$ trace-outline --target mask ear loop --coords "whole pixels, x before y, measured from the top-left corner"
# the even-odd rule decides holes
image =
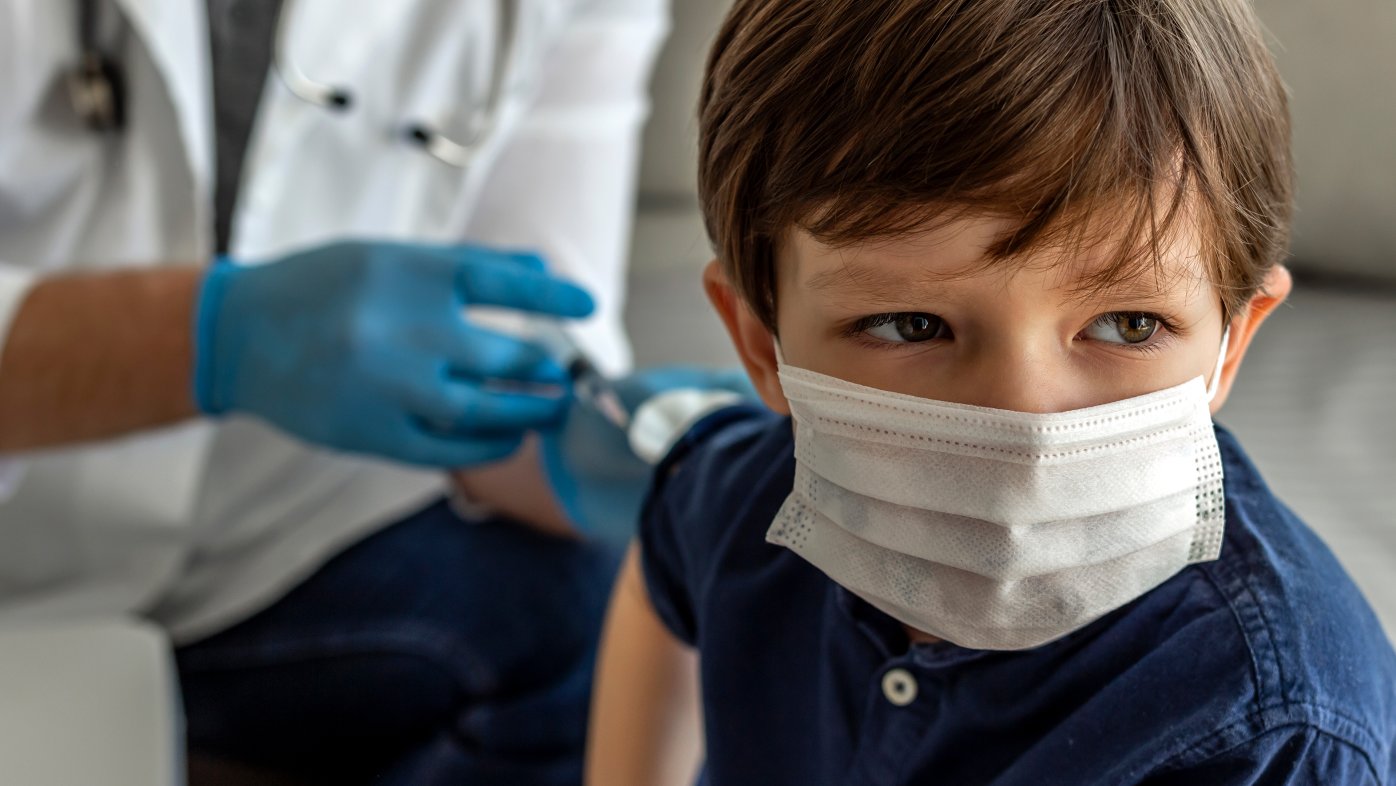
[[[1220,379],[1221,374],[1229,348],[1229,342],[1230,324],[1224,331],[1221,341],[1219,355],[1212,374],[1207,386],[1207,401],[1209,405],[1215,398],[1219,389]]]

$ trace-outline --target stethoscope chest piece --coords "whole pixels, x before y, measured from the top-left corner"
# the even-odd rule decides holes
[[[99,133],[118,131],[125,125],[125,87],[121,71],[116,61],[102,51],[98,41],[100,24],[98,0],[78,0],[76,7],[78,62],[68,71],[66,79],[70,100],[74,111],[85,127]]]
[[[114,61],[94,50],[89,50],[83,53],[79,63],[70,70],[67,77],[67,86],[72,105],[76,113],[86,127],[94,132],[107,132],[119,130],[123,127],[125,119],[124,115],[125,97],[121,73]]]

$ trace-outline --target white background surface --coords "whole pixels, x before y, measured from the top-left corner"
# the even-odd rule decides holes
[[[144,623],[111,620],[96,622],[73,622],[0,629],[0,744],[0,783],[28,786],[171,786],[184,783],[182,722],[169,643],[163,633]]]

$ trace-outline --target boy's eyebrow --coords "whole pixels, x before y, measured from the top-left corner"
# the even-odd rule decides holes
[[[1174,297],[1190,283],[1201,286],[1210,282],[1205,275],[1189,275],[1198,272],[1187,268],[1166,273],[1161,273],[1157,267],[1151,270],[1100,282],[1093,282],[1089,277],[1078,279],[1078,285],[1071,288],[1077,300],[1084,301],[1092,299],[1116,298],[1155,303],[1163,303]]]
[[[946,281],[956,277],[952,275],[940,275],[928,273],[922,276],[913,277],[880,266],[844,264],[812,275],[805,282],[805,288],[818,291],[855,288],[865,291],[880,292],[891,292],[904,291],[910,286]]]
[[[863,300],[865,305],[892,309],[913,307],[923,305],[928,289],[956,277],[952,275],[939,275],[925,271],[918,275],[908,275],[906,271],[897,271],[874,265],[849,265],[845,264],[811,275],[803,282],[806,289],[812,292],[855,294]]]
[[[811,291],[855,290],[874,296],[885,302],[909,302],[915,299],[919,288],[961,279],[974,272],[940,273],[925,271],[920,275],[911,276],[904,272],[875,265],[843,264],[811,275],[803,283]],[[1063,282],[1065,290],[1075,293],[1074,298],[1082,302],[1094,299],[1115,298],[1154,303],[1161,303],[1169,299],[1188,276],[1180,275],[1158,277],[1142,273],[1093,284],[1088,277],[1078,277],[1075,283]]]

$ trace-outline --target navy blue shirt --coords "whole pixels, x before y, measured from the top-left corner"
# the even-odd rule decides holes
[[[793,439],[789,420],[752,407],[717,412],[688,434],[660,467],[641,525],[642,562],[651,601],[670,631],[699,650],[708,757],[700,782],[714,786],[925,784],[1040,786],[1047,784],[1324,784],[1396,784],[1396,658],[1369,606],[1323,543],[1271,494],[1230,433],[1216,430],[1225,464],[1227,521],[1221,558],[1185,569],[1143,597],[1061,640],[1024,652],[973,651],[945,643],[911,645],[898,623],[850,594],[792,552],[765,542],[765,532],[793,483]]]

